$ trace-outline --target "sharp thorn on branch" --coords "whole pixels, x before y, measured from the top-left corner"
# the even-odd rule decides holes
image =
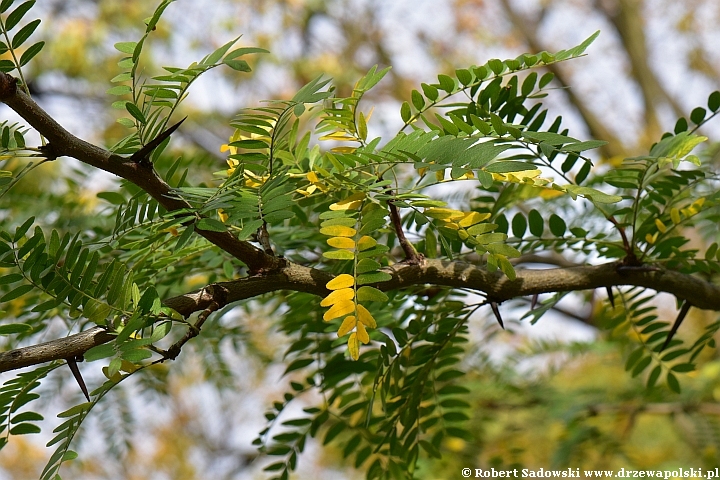
[[[661,352],[667,348],[680,326],[687,314],[691,306],[687,299],[683,304],[675,321],[671,329],[665,342],[660,350]]]
[[[613,309],[615,308],[614,293],[613,295],[612,287],[610,286],[606,286],[607,295],[610,303]]]
[[[161,133],[135,153],[131,155],[130,160],[131,160],[137,163],[145,163],[149,161],[149,158],[152,152],[176,130],[187,118],[187,116]]]
[[[77,357],[71,357],[66,359],[67,363],[70,368],[72,372],[74,377],[88,402],[90,401],[88,390],[80,372],[77,363],[79,361],[83,361],[82,355]]]
[[[498,303],[491,300],[490,305],[492,310],[500,326],[504,329],[504,325],[499,309]]]
[[[539,294],[538,295],[537,293],[533,295],[531,301],[531,311],[534,310],[537,305]]]

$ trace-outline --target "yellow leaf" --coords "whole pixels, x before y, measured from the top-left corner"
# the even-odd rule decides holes
[[[435,172],[436,180],[439,181],[439,182],[444,180],[445,171],[443,170],[439,170]]]
[[[376,328],[377,326],[376,321],[367,309],[362,305],[358,303],[357,310],[358,320],[366,326],[370,328]]]
[[[648,244],[654,244],[657,238],[658,234],[658,232],[655,232],[655,234],[651,235],[648,233],[645,238]]]
[[[320,304],[323,307],[327,307],[339,302],[340,301],[345,301],[350,300],[354,298],[355,292],[353,288],[345,288],[336,290],[331,293],[322,300]]]
[[[354,329],[357,323],[356,317],[351,315],[345,318],[337,332],[338,337],[342,337]]]
[[[564,195],[564,192],[557,190],[547,188],[549,189],[543,189],[540,193],[540,197],[544,199],[549,199]]]
[[[427,167],[422,167],[418,169],[418,173],[420,176],[424,176],[428,169]]]
[[[235,159],[228,159],[227,162],[230,168],[227,169],[227,172],[228,176],[232,175],[239,164],[239,161]]]
[[[340,225],[333,225],[327,227],[321,228],[320,233],[328,236],[337,237],[352,237],[357,233],[356,229]]]
[[[355,243],[352,238],[342,237],[334,237],[327,240],[328,245],[336,248],[351,249],[355,249]]]
[[[462,229],[463,230],[458,230],[458,235],[460,239],[461,240],[463,241],[470,237],[466,230]]]
[[[319,182],[319,178],[318,178],[316,173],[311,171],[307,174],[307,178],[311,183],[315,183]]]
[[[678,224],[682,221],[681,220],[678,209],[676,208],[672,208],[670,212],[671,219],[674,224]]]
[[[335,153],[346,154],[354,154],[357,149],[356,147],[340,146],[339,147],[335,147],[331,149],[331,152]]]
[[[348,197],[336,203],[330,205],[329,209],[335,211],[340,210],[351,210],[358,209],[361,205],[365,197],[365,192],[356,192]]]
[[[665,233],[667,230],[667,228],[661,220],[656,218],[654,222],[656,226],[661,233]]]
[[[348,348],[350,355],[353,360],[357,360],[359,357],[359,351],[360,345],[356,333],[352,333],[348,340]]]
[[[348,274],[340,274],[332,280],[327,283],[326,286],[329,290],[335,290],[347,288],[354,286],[355,281],[354,277]]]
[[[223,209],[218,209],[218,214],[220,221],[224,223],[228,220],[229,216],[227,213],[225,213]]]
[[[458,222],[459,226],[464,227],[468,227],[474,225],[487,219],[491,217],[491,213],[479,213],[474,211],[472,212],[468,212],[464,214],[464,218]]]
[[[347,135],[345,132],[334,132],[334,133],[320,137],[319,140],[323,141],[327,140],[340,141],[358,141],[357,137]]]
[[[455,220],[463,218],[465,215],[465,213],[457,210],[446,208],[440,208],[433,207],[429,208],[426,208],[424,212],[428,217],[444,220]]]
[[[348,314],[354,312],[355,308],[355,303],[351,300],[344,300],[334,304],[328,311],[326,311],[323,317],[324,321],[329,321],[340,317]]]
[[[362,236],[357,243],[357,247],[359,251],[363,251],[373,247],[377,245],[377,241],[371,237],[367,236]]]
[[[356,332],[357,334],[357,338],[364,344],[368,344],[370,340],[369,336],[365,327],[363,324],[358,322],[357,324],[357,328]]]

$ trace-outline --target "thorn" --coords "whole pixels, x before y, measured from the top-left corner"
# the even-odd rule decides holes
[[[615,308],[614,293],[613,295],[612,287],[610,286],[606,286],[607,295],[609,300],[612,307]]]
[[[504,325],[501,316],[498,305],[498,303],[496,302],[491,301],[490,304],[492,310],[500,326],[504,329]]]
[[[662,352],[669,344],[676,333],[688,312],[691,306],[687,299],[683,304],[681,308],[677,318],[674,323],[671,329],[665,342],[660,350]]]
[[[71,357],[66,359],[67,362],[72,372],[74,377],[87,400],[90,401],[88,390],[77,365],[77,361],[78,357],[82,362],[82,355],[77,357]]]
[[[531,311],[534,310],[537,304],[539,296],[539,294],[535,294],[532,296],[531,303]]]
[[[148,161],[150,154],[164,141],[188,118],[186,117],[165,130],[135,153],[131,155],[130,160],[139,163]]]

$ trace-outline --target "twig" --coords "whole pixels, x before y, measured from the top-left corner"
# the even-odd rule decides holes
[[[390,212],[391,221],[395,230],[399,242],[405,254],[405,260],[403,263],[407,264],[418,265],[422,264],[424,257],[422,254],[418,253],[412,244],[407,239],[402,228],[400,216],[397,207],[391,199],[387,201]]]
[[[194,325],[190,324],[188,329],[183,337],[175,343],[165,352],[161,352],[164,357],[157,362],[161,363],[167,360],[174,360],[179,354],[183,346],[190,340],[198,335],[203,325],[211,313],[213,313],[227,304],[227,290],[216,284],[203,288],[202,295],[207,294],[210,298],[208,306],[200,313],[196,322]]]

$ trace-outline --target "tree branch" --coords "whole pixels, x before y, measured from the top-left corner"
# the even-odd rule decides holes
[[[79,139],[67,131],[48,114],[30,97],[17,87],[17,79],[0,71],[0,100],[16,112],[50,142],[42,150],[51,160],[64,155],[126,179],[144,190],[169,212],[180,209],[191,209],[191,205],[181,199],[170,196],[171,187],[158,176],[151,164],[140,163],[118,155]],[[217,232],[195,229],[196,232],[218,247],[245,263],[252,273],[263,271],[275,270],[281,267],[283,263],[282,259],[271,256],[247,242],[241,241],[228,231]]]
[[[618,261],[595,266],[584,266],[538,270],[516,270],[517,278],[513,281],[498,272],[490,273],[484,267],[462,262],[455,262],[426,258],[421,265],[401,263],[383,269],[392,275],[392,280],[373,285],[384,291],[398,290],[415,285],[431,285],[470,289],[484,293],[498,303],[512,298],[544,293],[587,290],[612,286],[639,286],[671,294],[697,308],[720,311],[720,287],[693,276],[669,270],[623,267]],[[231,303],[276,291],[285,290],[309,293],[323,298],[330,293],[325,286],[334,276],[327,272],[289,262],[282,270],[247,277],[229,282],[221,282],[190,293],[166,299],[163,303],[186,317],[197,311],[213,311]],[[43,344],[0,353],[0,372],[83,354],[94,346],[111,341],[115,337],[99,326],[84,332]]]

